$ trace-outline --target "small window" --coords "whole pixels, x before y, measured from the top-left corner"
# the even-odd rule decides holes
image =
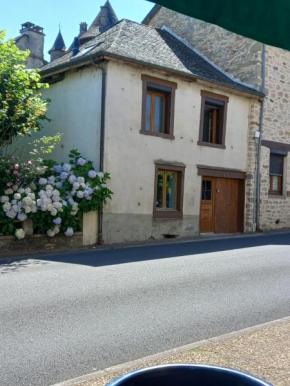
[[[211,201],[212,199],[212,181],[210,180],[203,180],[202,185],[202,200],[207,201]]]
[[[269,194],[274,195],[282,195],[283,191],[283,175],[284,155],[276,154],[271,152],[270,155],[270,179]]]
[[[201,145],[218,147],[225,148],[225,141],[226,119],[227,108],[228,98],[220,95],[214,94],[207,92],[203,91],[201,92],[202,98],[201,110],[200,131],[198,144]]]
[[[184,167],[167,166],[161,165],[156,165],[155,195],[154,204],[154,217],[182,217],[183,186]]]
[[[177,88],[177,84],[160,79],[154,78],[148,76],[142,75],[143,85],[142,127],[140,132],[143,134],[148,134],[173,139],[174,102],[175,96],[175,89]]]

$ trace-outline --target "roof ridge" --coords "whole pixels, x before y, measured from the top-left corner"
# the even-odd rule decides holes
[[[202,53],[199,50],[194,47],[183,38],[177,34],[168,27],[164,25],[161,29],[161,31],[164,31],[168,33],[178,40],[190,49],[196,54],[221,73],[227,77],[231,80],[242,85],[243,86],[248,87],[256,91],[259,91],[258,86],[257,88],[253,85],[243,82],[240,79],[236,78],[229,73],[223,70],[219,67]]]

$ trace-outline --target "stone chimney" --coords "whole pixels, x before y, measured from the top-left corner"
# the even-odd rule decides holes
[[[16,44],[19,49],[24,50],[28,49],[31,52],[27,60],[27,68],[36,68],[40,67],[46,63],[44,59],[44,37],[43,28],[34,24],[35,23],[27,22],[23,24],[22,23],[22,27],[20,31],[20,36],[16,40]]]
[[[79,37],[83,35],[83,34],[87,32],[88,26],[86,22],[81,22],[80,24],[80,28]]]

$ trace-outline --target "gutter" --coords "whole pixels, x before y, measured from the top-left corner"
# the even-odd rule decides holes
[[[91,60],[91,65],[97,69],[102,71],[102,84],[101,107],[101,117],[100,140],[100,150],[99,167],[99,171],[102,172],[104,171],[104,153],[105,131],[105,125],[106,91],[107,71],[101,66],[96,65],[92,58]],[[101,245],[104,243],[103,238],[103,205],[101,205],[98,211],[98,232],[97,243]]]
[[[260,173],[261,165],[261,150],[262,142],[263,126],[264,114],[265,100],[265,96],[264,96],[261,100],[260,119],[260,126],[259,130],[260,134],[258,142],[257,156],[257,160],[256,183],[256,218],[255,216],[256,231],[260,230],[259,224],[260,214],[260,199],[261,177]],[[262,77],[261,92],[265,95],[265,87],[266,67],[266,46],[264,43],[262,46]]]

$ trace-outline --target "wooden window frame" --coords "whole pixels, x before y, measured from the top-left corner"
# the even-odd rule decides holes
[[[166,134],[165,129],[166,131],[166,117],[167,101],[167,97],[165,93],[162,93],[158,91],[152,90],[147,90],[146,93],[146,97],[149,93],[150,94],[152,99],[151,102],[150,124],[150,130],[151,134],[158,133],[160,132],[154,132],[154,126],[155,122],[154,117],[155,119],[155,97],[159,97],[163,99],[163,117],[162,121],[163,125],[161,134]],[[146,126],[146,121],[145,124]]]
[[[142,83],[142,115],[141,128],[140,133],[142,134],[165,138],[170,139],[174,139],[174,120],[175,98],[175,91],[177,88],[177,83],[176,83],[146,75],[141,75]],[[146,105],[147,93],[148,89],[155,94],[159,93],[163,95],[167,95],[165,104],[166,104],[164,115],[164,132],[160,133],[158,132],[152,131],[152,123],[151,126],[150,131],[146,130]],[[163,89],[166,88],[166,91]]]
[[[268,194],[270,195],[281,196],[283,195],[283,176],[277,175],[271,175],[271,174],[269,175],[270,179],[270,186]],[[279,190],[273,190],[273,177],[278,177]]]
[[[185,166],[180,166],[165,164],[161,164],[157,163],[159,164],[155,164],[155,176],[154,191],[153,214],[153,218],[174,218],[179,219],[183,217],[183,206],[184,184]],[[170,209],[162,209],[156,207],[157,198],[158,178],[158,171],[170,172],[174,172],[177,174],[176,195],[176,208],[178,208],[174,210]]]
[[[224,149],[226,148],[225,143],[226,128],[227,118],[227,108],[229,100],[229,98],[225,96],[202,90],[201,93],[201,113],[200,118],[199,139],[197,143],[197,144],[201,146],[205,146],[217,148]],[[214,99],[215,100],[219,102],[223,102],[224,104],[222,117],[220,119],[222,123],[221,126],[221,132],[222,130],[221,137],[221,142],[220,144],[216,143],[205,142],[203,139],[204,114],[205,112],[206,98]]]
[[[287,157],[287,152],[279,150],[274,149],[270,151],[269,166],[269,188],[268,195],[269,197],[274,196],[283,196],[283,188],[285,167],[284,164],[286,155]],[[280,156],[282,160],[282,173],[281,175],[277,174],[271,174],[271,155],[273,155]],[[278,183],[278,190],[273,190],[273,177],[276,176],[279,178]]]

